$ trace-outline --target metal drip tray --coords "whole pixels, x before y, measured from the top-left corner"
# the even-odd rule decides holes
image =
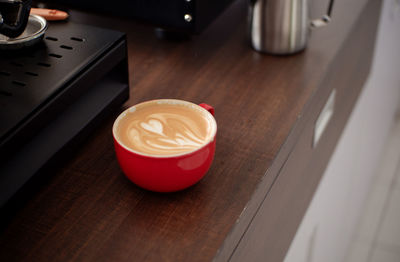
[[[123,33],[90,26],[68,22],[50,24],[43,40],[30,48],[12,51],[0,51],[0,149],[0,206],[8,198],[56,153],[104,112],[108,107],[122,104],[129,97],[128,70],[126,52],[126,39]],[[53,136],[53,132],[58,132],[57,143],[45,139]],[[25,167],[20,169],[21,163]],[[44,136],[45,131],[49,133]]]

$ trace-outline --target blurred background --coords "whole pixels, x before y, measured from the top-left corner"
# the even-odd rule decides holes
[[[315,194],[286,256],[285,261],[307,261],[386,262],[400,262],[400,116],[399,112],[400,92],[400,0],[384,0],[381,15],[372,69],[368,79]]]

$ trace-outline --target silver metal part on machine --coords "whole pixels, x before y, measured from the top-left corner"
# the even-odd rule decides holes
[[[43,17],[36,15],[30,15],[28,21],[26,28],[22,34],[15,38],[11,38],[0,34],[0,50],[14,50],[23,48],[31,46],[41,41],[48,26],[47,21]]]

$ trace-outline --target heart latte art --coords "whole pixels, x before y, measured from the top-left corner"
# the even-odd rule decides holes
[[[159,103],[154,103],[140,107],[134,110],[128,110],[126,114],[120,121],[117,134],[122,143],[135,151],[151,155],[173,155],[192,151],[201,147],[210,140],[211,132],[211,126],[210,119],[206,116],[206,112],[200,112],[198,109],[179,104]]]

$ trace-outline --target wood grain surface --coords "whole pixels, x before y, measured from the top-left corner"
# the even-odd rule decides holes
[[[306,125],[307,114],[318,105],[310,104],[328,75],[336,56],[345,46],[346,40],[362,11],[366,1],[359,0],[351,5],[338,1],[335,20],[326,28],[312,33],[307,50],[292,56],[275,56],[256,53],[248,44],[246,22],[247,9],[246,1],[237,1],[203,33],[184,41],[169,41],[157,39],[151,26],[120,18],[71,10],[71,21],[96,25],[126,32],[128,36],[128,48],[131,97],[119,112],[114,112],[70,155],[66,155],[59,166],[49,166],[33,179],[2,212],[3,220],[0,235],[0,257],[2,261],[210,261],[217,255],[218,260],[228,260],[255,215]],[[209,172],[198,184],[184,191],[167,194],[155,193],[143,190],[126,179],[120,169],[114,154],[111,128],[114,120],[123,109],[139,102],[158,98],[176,98],[198,103],[205,102],[214,106],[218,127],[216,156]],[[313,13],[323,12],[324,6],[317,3]],[[379,15],[379,8],[368,14],[375,17]],[[313,177],[314,186],[319,182],[320,174]],[[297,216],[295,223],[301,222]],[[361,33],[360,42],[364,41]]]

